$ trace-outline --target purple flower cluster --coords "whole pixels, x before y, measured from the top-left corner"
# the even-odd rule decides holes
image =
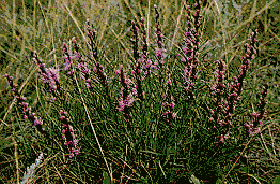
[[[216,61],[216,66],[215,77],[215,81],[217,81],[215,85],[212,87],[213,93],[212,91],[212,95],[218,97],[218,98],[222,96],[223,94],[224,96],[224,91],[225,87],[224,80],[225,68],[226,66],[223,60],[221,59],[220,59]],[[218,103],[216,99],[215,100],[216,105]]]
[[[220,117],[220,113],[223,109],[223,101],[222,97],[224,94],[225,89],[224,78],[225,64],[223,60],[221,59],[220,59],[216,61],[216,66],[215,77],[216,83],[212,88],[212,94],[211,94],[214,98],[214,105],[215,109],[211,111],[212,115],[212,116],[210,120],[215,120],[215,122],[219,122]]]
[[[64,69],[65,70],[67,75],[71,77],[73,81],[73,75],[75,71],[74,66],[73,59],[70,52],[68,51],[67,46],[64,41],[62,47],[62,52],[65,56],[63,58],[65,66]]]
[[[138,46],[138,35],[137,31],[139,30],[137,26],[136,26],[134,21],[131,22],[133,33],[133,38],[135,39],[131,39],[132,43],[133,43],[134,57],[134,58],[136,62],[135,68],[131,73],[133,76],[135,73],[136,81],[136,88],[138,97],[140,100],[141,103],[143,100],[143,95],[144,93],[142,87],[142,81],[143,77],[141,75],[142,68],[141,67],[141,62],[143,62],[139,59]],[[145,51],[144,49],[143,54],[141,59],[145,61],[146,59],[146,49]],[[143,28],[143,22],[142,23],[142,30]],[[143,19],[141,20],[143,21]]]
[[[141,31],[142,39],[142,45],[141,49],[142,49],[140,53],[140,63],[142,63],[142,65],[141,67],[144,73],[144,76],[148,76],[148,75],[152,74],[152,70],[157,69],[158,63],[156,59],[154,62],[149,58],[149,52],[147,52],[147,45],[146,36],[145,38],[146,32],[144,26],[144,21],[143,17],[141,17],[141,21],[139,25]],[[137,32],[137,29],[133,29],[136,30]]]
[[[104,70],[104,67],[103,66],[98,63],[100,62],[96,62],[96,68],[93,69],[93,72],[97,75],[98,79],[98,80],[103,86],[107,86],[108,85],[107,76]]]
[[[158,6],[154,5],[155,12],[156,12],[155,16],[156,22],[156,26],[155,30],[157,37],[155,41],[155,42],[157,46],[155,48],[155,55],[158,61],[159,67],[162,68],[162,63],[165,63],[165,60],[164,60],[167,56],[167,49],[163,48],[162,40],[163,36],[163,33],[162,35],[161,30],[159,22],[159,13],[157,9],[157,7]]]
[[[37,130],[46,136],[47,139],[51,139],[49,133],[43,127],[43,121],[41,117],[38,117],[35,115],[36,114],[31,112],[31,107],[28,106],[30,105],[26,102],[27,100],[27,98],[22,96],[22,97],[17,98],[17,103],[18,105],[21,109],[25,119],[29,119],[34,122],[35,123],[33,123]]]
[[[248,132],[250,136],[254,134],[254,133],[258,133],[260,131],[260,127],[256,127],[263,124],[262,121],[266,116],[265,113],[265,104],[268,102],[265,99],[267,95],[268,85],[269,84],[265,84],[264,87],[264,88],[260,95],[256,96],[260,98],[260,101],[257,106],[260,111],[261,112],[255,113],[257,112],[253,112],[251,116],[252,118],[252,120],[250,124],[248,122],[244,125],[247,127],[248,131]]]
[[[220,142],[222,142],[230,137],[229,133],[227,132],[230,125],[232,125],[231,119],[234,111],[236,104],[240,98],[241,91],[243,86],[245,82],[244,80],[248,71],[250,67],[250,62],[253,58],[256,53],[255,48],[254,48],[256,40],[255,35],[256,37],[257,29],[251,33],[251,38],[250,46],[247,44],[244,45],[246,50],[245,56],[240,58],[243,60],[243,65],[241,65],[239,75],[236,77],[234,76],[229,88],[227,94],[225,94],[226,88],[225,90],[224,77],[225,65],[222,59],[216,61],[216,65],[215,80],[217,81],[212,88],[212,94],[211,94],[214,98],[214,107],[216,108],[211,110],[212,117],[208,120],[215,122],[224,127],[223,131],[227,133],[220,136]],[[264,106],[264,95],[263,95],[261,104],[262,110],[260,114],[252,114],[253,119],[252,124],[246,126],[249,132],[253,132],[254,130],[253,125],[257,126],[255,122],[259,122],[263,118]],[[262,93],[266,94],[267,87],[266,90]],[[225,97],[225,99],[222,98]]]
[[[157,69],[158,65],[158,63],[155,59],[154,63],[150,58],[145,59],[147,58],[145,58],[144,73],[145,76],[151,75],[153,73],[152,71]]]
[[[227,100],[228,102],[223,112],[224,118],[225,119],[220,122],[222,124],[228,125],[231,124],[230,121],[232,115],[234,110],[235,110],[235,104],[238,102],[240,94],[242,90],[242,88],[245,82],[244,80],[248,70],[249,70],[250,66],[250,62],[252,58],[253,59],[255,52],[256,54],[254,47],[256,41],[255,37],[257,32],[257,30],[256,30],[251,33],[251,36],[252,34],[250,46],[247,44],[245,44],[245,48],[247,49],[247,52],[245,56],[240,58],[243,59],[243,65],[241,65],[240,70],[238,77],[233,77],[233,81],[230,87],[228,96]]]
[[[76,42],[76,40],[73,40],[73,45],[75,50],[75,54],[74,57],[78,63],[78,69],[80,70],[81,78],[84,82],[85,80],[85,85],[88,89],[92,89],[92,85],[91,83],[90,76],[91,70],[90,70],[87,62],[83,60],[81,54],[79,52],[79,47]]]
[[[77,130],[74,130],[72,125],[70,125],[69,120],[69,119],[66,112],[62,110],[60,110],[59,114],[61,115],[60,119],[61,121],[63,130],[62,131],[63,136],[61,137],[65,140],[64,145],[67,146],[69,153],[69,158],[73,158],[75,153],[75,155],[78,155],[80,147],[79,149],[78,144],[78,140],[76,138],[76,134],[74,132]]]
[[[34,58],[40,68],[39,71],[38,71],[44,84],[49,87],[51,93],[55,96],[52,100],[56,100],[57,95],[55,94],[59,94],[60,90],[59,76],[58,71],[60,70],[56,70],[52,68],[48,69],[45,67],[45,63],[42,63],[42,61],[38,59],[38,58],[35,52],[34,54]],[[79,148],[77,147],[78,139],[77,141],[76,136],[74,133],[75,130],[73,128],[69,123],[66,112],[62,111],[60,111],[62,126],[63,130],[62,131],[63,136],[61,137],[65,140],[64,145],[67,146],[69,153],[69,158],[73,158],[75,153],[77,155],[79,152]],[[73,59],[74,58],[75,58],[79,61],[80,58],[78,52],[73,58],[71,55],[67,49],[67,45],[63,42],[62,51],[65,56],[63,57],[64,63],[65,61],[65,66],[64,70],[66,71],[66,75],[72,79],[73,82],[74,80],[74,75],[73,75],[75,71]],[[42,129],[42,122],[41,118],[37,118],[36,116],[32,116],[30,117],[34,119],[34,125],[42,131],[44,131],[44,129]],[[80,68],[83,72],[85,70],[84,65],[81,68],[81,61],[80,64]],[[25,106],[26,104],[27,103],[22,103],[19,105]],[[74,46],[75,44],[75,39],[74,41]]]
[[[170,78],[167,82],[167,85],[166,92],[163,96],[163,97],[165,100],[166,101],[162,103],[163,109],[166,112],[162,113],[161,117],[170,125],[172,125],[172,121],[176,116],[174,112],[173,111],[175,104],[176,103],[172,102],[172,97],[170,91],[171,86],[171,82],[172,82]]]
[[[128,119],[130,119],[131,115],[130,116],[128,110],[130,106],[134,103],[135,99],[133,96],[135,96],[137,93],[136,88],[132,88],[132,93],[129,92],[130,87],[132,84],[132,82],[130,80],[126,79],[126,75],[123,70],[123,66],[121,65],[119,70],[116,70],[116,74],[119,75],[119,81],[120,81],[122,86],[121,90],[121,94],[122,98],[120,99],[119,100],[119,111],[120,111],[124,112],[124,116]]]
[[[8,84],[12,87],[12,91],[14,91],[15,92],[14,99],[18,107],[20,107],[20,109],[24,119],[28,119],[34,122],[34,125],[38,131],[45,135],[47,139],[51,139],[49,133],[43,127],[43,120],[34,115],[36,114],[34,113],[32,113],[31,108],[28,103],[27,100],[27,98],[23,96],[19,97],[18,89],[18,85],[16,84],[14,84],[13,77],[7,74],[4,75],[8,81]]]
[[[28,119],[28,118],[33,116],[32,112],[31,114],[31,109],[32,108],[28,107],[27,98],[22,96],[21,97],[17,99],[17,102],[19,106],[20,106],[22,111],[23,111],[24,117],[24,119]],[[38,124],[42,124],[40,123],[36,123],[38,122],[37,118],[35,118],[36,122],[34,120],[34,125],[36,126]]]
[[[14,96],[19,96],[18,91],[18,86],[19,85],[15,84],[14,85],[13,76],[9,76],[8,74],[3,75],[5,76],[8,82],[7,86],[8,84],[12,89],[13,93],[14,91]]]
[[[91,81],[89,77],[90,75],[90,69],[88,69],[88,65],[87,62],[81,62],[78,64],[78,68],[79,68],[82,75],[82,78],[85,82],[86,87],[90,89],[92,88]]]
[[[90,59],[94,59],[96,62],[98,59],[98,57],[96,43],[97,34],[95,30],[95,28],[94,30],[92,23],[90,26],[90,22],[88,18],[87,22],[85,22],[85,24],[87,27],[88,34],[87,34],[90,40],[89,39],[89,44],[91,47],[91,52],[92,50],[91,56],[92,56],[94,57]]]
[[[92,56],[91,60],[94,61],[95,65],[95,69],[94,67],[93,71],[97,76],[98,82],[102,84],[103,86],[107,86],[108,85],[107,76],[104,70],[104,68],[98,61],[98,52],[96,40],[97,38],[96,32],[93,27],[93,25],[90,25],[89,20],[88,18],[88,21],[86,23],[88,32],[88,36],[90,40],[89,43],[89,44],[91,47],[91,56]],[[86,82],[89,83],[89,82],[90,81]]]
[[[189,94],[189,96],[187,96],[186,100],[190,100],[192,99],[192,95],[191,91],[192,91],[194,86],[194,82],[190,80],[192,73],[192,69],[193,65],[192,67],[190,63],[185,67],[184,72],[182,75],[183,78],[185,82],[184,81],[184,86],[186,87],[184,87],[187,92],[191,92]]]
[[[50,91],[55,98],[54,99],[55,101],[57,94],[59,94],[60,89],[59,76],[59,70],[57,69],[49,68],[51,69],[46,68],[45,62],[44,64],[41,59],[38,59],[36,52],[34,52],[33,57],[35,61],[38,65],[39,67],[38,72],[41,78],[41,79],[45,85]]]
[[[185,81],[184,85],[186,90],[186,96],[187,96],[186,100],[192,100],[195,98],[192,93],[195,83],[197,79],[197,75],[198,69],[196,68],[200,65],[198,57],[199,55],[199,43],[200,39],[199,37],[198,30],[200,25],[200,21],[201,17],[199,9],[194,12],[196,13],[191,14],[190,7],[188,4],[187,9],[187,16],[186,14],[187,22],[187,26],[185,36],[184,43],[182,47],[183,55],[179,55],[185,66],[183,76],[184,81]]]

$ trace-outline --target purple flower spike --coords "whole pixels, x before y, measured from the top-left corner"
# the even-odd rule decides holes
[[[18,85],[14,84],[12,79],[13,79],[11,75],[10,77],[7,73],[5,76],[6,77],[8,81],[10,86],[13,87],[14,95],[14,100],[16,103],[20,108],[22,112],[24,120],[25,119],[29,119],[34,122],[34,125],[38,131],[45,135],[47,139],[50,139],[49,134],[49,133],[42,128],[42,125],[43,123],[40,117],[39,119],[34,115],[36,114],[31,112],[31,108],[27,106],[30,105],[26,102],[27,100],[27,98],[23,96],[19,97],[18,90]],[[36,52],[35,55],[36,57]]]
[[[225,85],[223,84],[224,70],[224,64],[221,59],[216,62],[217,66],[216,74],[215,78],[217,82],[213,88],[212,87],[214,98],[214,106],[216,106],[214,113],[211,118],[211,120],[216,120],[214,121],[224,127],[223,132],[229,132],[229,126],[232,125],[231,119],[236,107],[235,107],[240,98],[240,95],[243,89],[243,85],[246,83],[244,79],[250,67],[250,61],[254,56],[254,50],[255,38],[256,34],[254,33],[251,39],[251,44],[245,44],[246,51],[245,56],[240,58],[243,60],[243,65],[241,65],[239,74],[237,77],[233,77],[227,94],[229,95],[222,99],[225,89]],[[254,129],[250,124],[245,126],[249,129],[250,135]],[[256,117],[254,117],[257,122],[261,120]],[[220,115],[220,114],[224,115],[222,120]],[[252,115],[255,116],[255,114]]]
[[[120,70],[119,76],[119,80],[122,86],[120,94],[121,94],[122,98],[118,100],[119,102],[118,110],[122,112],[123,112],[124,116],[128,119],[130,119],[131,115],[129,115],[129,111],[128,111],[130,106],[134,103],[135,99],[135,98],[132,96],[137,95],[137,87],[135,87],[131,90],[132,92],[129,91],[130,87],[128,87],[132,84],[130,80],[126,79],[126,76],[122,68],[122,66],[120,66],[119,72]]]
[[[172,84],[171,75],[169,75],[169,78],[166,83],[167,84],[166,93],[163,95],[165,102],[162,103],[162,107],[164,112],[161,115],[161,116],[165,122],[166,121],[169,125],[173,125],[172,124],[173,119],[177,116],[176,115],[173,111],[175,104],[176,103],[172,102],[172,97],[170,91],[170,89]]]
[[[46,130],[42,128],[43,126],[43,121],[41,117],[39,118],[36,116],[34,115],[36,114],[31,112],[31,108],[27,106],[30,105],[26,102],[27,100],[27,98],[22,96],[20,98],[16,98],[17,100],[17,105],[20,106],[21,109],[23,114],[24,119],[29,119],[34,122],[33,123],[37,130],[38,131],[45,135],[47,139],[51,140],[50,135]]]
[[[90,47],[91,51],[91,55],[93,60],[95,63],[95,67],[93,70],[97,77],[98,78],[94,80],[97,81],[104,86],[106,86],[108,85],[107,76],[105,72],[104,73],[104,68],[98,61],[98,48],[95,43],[96,43],[97,35],[96,31],[94,29],[92,24],[91,26],[88,19],[88,22],[86,22],[88,33]],[[86,83],[87,86],[91,86],[90,84]],[[86,80],[89,78],[87,77],[85,80]]]
[[[60,110],[59,113],[62,116],[60,117],[62,124],[62,137],[64,140],[64,145],[68,148],[69,154],[69,158],[73,158],[75,153],[75,155],[78,155],[80,147],[79,149],[78,144],[78,140],[76,138],[76,134],[74,132],[76,131],[71,124],[70,126],[69,118],[67,117],[67,113],[62,110]]]
[[[261,95],[257,95],[260,97],[260,101],[257,106],[260,112],[259,113],[253,112],[251,116],[252,116],[252,121],[250,125],[245,125],[248,129],[248,131],[250,135],[256,133],[258,133],[260,131],[260,127],[256,127],[263,124],[262,121],[266,116],[265,113],[265,107],[266,101],[265,99],[267,95],[268,85],[269,84],[265,84],[261,93]]]
[[[34,126],[41,125],[44,123],[42,121],[41,118],[39,120],[36,116],[35,118],[34,122]]]
[[[199,59],[198,60],[199,52],[200,39],[198,33],[200,25],[200,17],[199,12],[200,14],[199,8],[201,7],[196,7],[199,9],[194,12],[191,10],[189,5],[187,5],[187,25],[185,34],[185,38],[183,39],[183,43],[181,44],[182,54],[180,54],[181,60],[183,63],[185,67],[182,75],[185,82],[184,85],[186,94],[185,95],[187,96],[186,100],[192,100],[196,98],[193,96],[193,92],[195,84],[197,80],[198,66],[200,66]],[[215,92],[213,92],[214,96]]]
[[[8,84],[12,89],[12,91],[14,92],[14,96],[16,99],[19,95],[18,90],[18,85],[16,84],[14,84],[13,77],[8,75],[8,74],[3,75],[5,76],[8,82]]]
[[[134,69],[133,71],[132,69],[131,74],[134,75],[135,73]]]
[[[39,68],[38,72],[41,78],[41,81],[45,84],[46,88],[48,88],[52,94],[52,95],[56,97],[60,90],[59,74],[59,70],[57,69],[50,68],[46,68],[45,63],[42,63],[42,61],[38,59],[36,52],[34,52],[34,59],[37,63],[40,68]]]

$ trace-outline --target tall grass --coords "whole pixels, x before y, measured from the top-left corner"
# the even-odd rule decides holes
[[[1,182],[8,183],[189,183],[275,183],[279,177],[279,160],[280,152],[278,136],[279,130],[279,66],[277,62],[279,43],[276,15],[279,4],[274,1],[248,2],[238,9],[237,2],[225,3],[218,1],[189,2],[173,1],[131,1],[126,0],[116,3],[101,1],[35,1],[31,3],[23,1],[4,2],[1,8],[2,25],[1,46],[3,65],[1,69],[2,96],[1,131]]]

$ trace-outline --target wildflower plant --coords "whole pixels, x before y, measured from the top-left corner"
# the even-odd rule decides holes
[[[65,140],[64,145],[67,146],[69,153],[69,158],[73,158],[74,156],[74,154],[78,156],[79,150],[77,143],[78,145],[78,140],[77,140],[75,132],[77,130],[74,130],[72,125],[70,124],[69,119],[66,112],[62,110],[60,110],[59,114],[61,115],[60,120],[61,118],[62,128],[63,128],[62,132],[63,136],[61,137]]]
[[[274,168],[279,168],[279,149],[277,136],[272,137],[271,132],[276,135],[280,125],[275,122],[279,110],[272,92],[273,86],[270,81],[265,81],[267,66],[257,66],[266,59],[263,51],[272,39],[265,38],[266,32],[253,20],[267,9],[254,10],[244,25],[223,24],[221,17],[220,3],[204,1],[186,2],[174,1],[156,4],[152,1],[138,3],[126,2],[115,3],[119,11],[113,11],[110,2],[84,2],[84,9],[103,7],[98,13],[91,11],[94,17],[85,14],[77,19],[80,10],[75,2],[71,8],[65,2],[56,4],[72,20],[60,28],[53,29],[55,24],[46,24],[46,30],[60,35],[60,39],[48,44],[41,52],[35,45],[28,63],[30,75],[24,77],[25,83],[18,83],[19,71],[9,71],[12,67],[5,68],[4,80],[9,83],[6,87],[13,98],[1,121],[1,130],[8,132],[2,139],[9,142],[2,147],[4,163],[0,165],[1,172],[7,180],[0,178],[3,182],[20,182],[20,175],[24,173],[21,183],[39,182],[62,183],[128,183],[132,182],[153,183],[207,183],[241,183],[268,182],[276,172],[262,166],[263,173],[257,172],[251,156],[257,146],[263,145],[262,154],[268,156]],[[43,158],[43,153],[49,156],[44,162],[43,174],[35,180],[35,172]],[[4,170],[9,167],[6,162],[11,164],[15,174],[9,174]],[[271,134],[271,148],[262,142]],[[15,159],[7,159],[7,152],[14,152]],[[42,153],[35,161],[31,159],[38,151]],[[175,11],[171,11],[164,6],[174,6]],[[69,34],[65,34],[64,26],[71,30]],[[49,13],[40,20],[48,21]],[[130,15],[117,14],[122,10]],[[273,103],[276,111],[270,110]],[[58,21],[66,21],[61,16]],[[85,21],[81,27],[80,19]],[[51,47],[52,53],[46,55]],[[278,78],[276,72],[272,76]],[[256,77],[260,82],[254,82]],[[84,25],[85,31],[80,30]],[[114,13],[113,18],[108,15]],[[224,8],[228,5],[222,3]]]

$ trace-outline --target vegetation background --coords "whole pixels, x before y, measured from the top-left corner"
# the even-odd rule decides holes
[[[31,183],[167,183],[198,182],[194,176],[202,183],[279,183],[280,157],[279,132],[279,44],[279,18],[280,2],[275,0],[223,1],[203,1],[201,11],[202,19],[199,33],[202,38],[199,47],[200,73],[195,92],[197,99],[193,102],[186,102],[181,86],[183,82],[180,78],[183,68],[178,54],[182,52],[181,45],[187,26],[186,5],[190,4],[192,8],[195,2],[175,0],[152,0],[148,1],[134,0],[107,1],[59,0],[40,1],[20,0],[7,1],[2,0],[0,4],[1,15],[0,34],[0,66],[1,70],[0,81],[0,116],[1,120],[0,172],[0,183],[20,183],[27,174]],[[62,69],[64,65],[62,49],[63,41],[72,52],[73,37],[81,46],[81,52],[85,57],[90,55],[86,25],[88,18],[97,32],[96,44],[98,48],[99,61],[106,72],[110,95],[104,96],[106,89],[96,83],[92,94],[84,85],[82,79],[77,78],[77,83],[81,92],[76,92],[72,81],[61,71],[60,78],[66,97],[64,102],[50,100],[54,97],[48,91],[37,74],[38,66],[33,60],[33,52],[36,51],[38,56],[47,66]],[[154,41],[158,39],[155,31],[156,23],[154,4],[157,5],[163,45],[168,51],[166,62],[163,66],[163,80],[158,79],[159,71],[155,71],[154,76],[150,78],[145,78],[145,104],[135,103],[130,109],[131,119],[127,119],[122,112],[117,109],[118,100],[121,96],[121,85],[115,72],[122,65],[128,77],[134,82],[131,72],[134,66],[132,52],[133,46],[130,41],[132,33],[131,20],[139,23],[143,16],[147,44],[152,60],[156,60],[156,45]],[[226,72],[227,78],[226,82],[229,86],[232,75],[237,77],[241,63],[239,58],[245,55],[244,43],[250,43],[250,33],[258,28],[256,57],[251,61],[251,67],[245,78],[245,85],[233,116],[235,126],[231,131],[231,138],[218,146],[216,138],[222,133],[209,130],[209,117],[214,102],[208,90],[214,85],[215,60],[223,59],[227,65]],[[9,74],[19,87],[19,93],[27,98],[32,111],[39,117],[43,118],[44,128],[49,131],[52,141],[50,142],[35,128],[32,121],[22,117],[22,110],[13,101],[14,95],[3,74]],[[59,110],[67,112],[79,139],[80,151],[78,155],[70,159],[63,143]],[[268,84],[265,109],[266,113],[260,132],[250,137],[247,133],[243,123],[252,119],[251,113],[263,110],[256,107],[260,100],[256,96],[261,93],[265,84]],[[176,117],[170,126],[161,116],[164,111],[162,103],[166,100],[162,96],[168,88],[166,84],[169,79],[173,80],[171,92],[175,103],[174,110]],[[34,168],[34,172],[28,172],[27,167]],[[89,62],[89,66],[93,68],[94,64]],[[44,157],[38,157],[42,152]],[[168,78],[171,71],[172,77]]]

